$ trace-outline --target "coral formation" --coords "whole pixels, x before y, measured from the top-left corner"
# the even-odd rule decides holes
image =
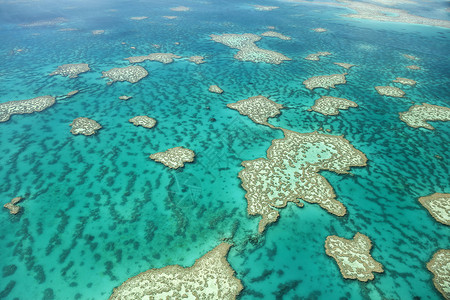
[[[321,113],[325,115],[338,115],[339,113],[339,109],[347,109],[350,107],[358,107],[358,105],[354,102],[350,100],[344,98],[340,98],[329,96],[322,96],[322,97],[316,100],[314,105],[310,108],[314,111]]]
[[[131,63],[140,63],[146,60],[154,61],[158,61],[165,64],[171,63],[176,59],[180,58],[182,57],[171,53],[152,53],[146,56],[139,56],[124,58],[127,60]]]
[[[377,92],[381,95],[392,97],[403,97],[405,94],[405,92],[399,88],[390,86],[376,86],[375,88]]]
[[[414,80],[406,78],[398,77],[392,82],[400,83],[404,85],[408,85],[412,86],[418,83]]]
[[[201,64],[205,63],[204,58],[203,56],[191,56],[189,59],[190,62],[193,62],[197,64]]]
[[[112,80],[106,84],[110,85],[117,81],[127,81],[131,83],[135,83],[146,77],[148,73],[144,67],[134,65],[130,66],[121,68],[114,68],[108,71],[106,71],[102,72],[102,78],[107,77]]]
[[[328,75],[316,76],[306,79],[308,80],[303,81],[303,83],[307,89],[312,90],[316,88],[323,88],[327,89],[331,88],[335,88],[335,85],[341,84],[345,84],[347,81],[346,82],[346,77],[347,73],[342,73],[344,74],[336,74]]]
[[[347,173],[351,166],[365,166],[367,159],[363,153],[355,148],[342,136],[335,136],[316,133],[299,133],[282,128],[285,136],[283,139],[273,140],[271,145],[267,151],[267,158],[259,158],[255,160],[241,162],[244,168],[238,175],[242,182],[242,186],[247,192],[245,196],[248,203],[247,212],[251,215],[262,215],[258,228],[259,233],[264,231],[267,224],[275,222],[279,216],[278,208],[284,208],[288,202],[294,202],[300,207],[304,205],[299,202],[299,198],[310,203],[316,203],[331,214],[342,216],[346,214],[346,207],[337,200],[333,188],[319,172],[323,169],[341,174]]]
[[[342,67],[346,69],[350,69],[351,67],[355,66],[355,65],[347,63],[340,63],[336,62],[333,64],[335,64]]]
[[[417,105],[411,106],[407,112],[400,112],[399,115],[400,119],[408,125],[414,128],[424,127],[424,128],[433,130],[435,128],[426,122],[429,121],[450,121],[450,108],[424,103],[421,105]]]
[[[364,282],[375,279],[374,278],[373,272],[383,273],[383,266],[378,262],[374,260],[370,254],[370,251],[372,247],[372,243],[368,237],[358,232],[354,237],[350,240],[333,235],[334,236],[328,236],[325,243],[326,254],[334,258],[338,265],[341,273],[345,279],[357,279]]]
[[[173,265],[158,269],[150,269],[131,278],[118,287],[114,289],[112,294],[109,300],[131,299],[181,299],[185,298],[190,299],[235,299],[243,289],[241,281],[234,276],[234,271],[226,259],[231,244],[223,243],[207,253],[196,261],[193,266],[185,268],[178,265]]]
[[[433,282],[437,290],[442,294],[445,299],[450,299],[450,274],[449,270],[450,260],[450,250],[446,249],[441,249],[435,253],[430,261],[426,265],[428,270],[434,275]]]
[[[15,197],[9,202],[5,204],[4,203],[4,208],[7,208],[9,210],[10,214],[15,214],[19,213],[20,209],[20,206],[15,205],[23,199],[22,197]]]
[[[435,193],[425,197],[419,197],[419,201],[428,211],[435,220],[450,227],[450,194]]]
[[[174,147],[176,148],[171,148],[165,151],[152,154],[150,156],[151,159],[157,162],[160,162],[169,168],[176,169],[184,167],[184,163],[189,162],[193,162],[195,155],[194,151],[186,148],[180,147]]]
[[[102,126],[94,120],[87,118],[83,117],[79,117],[75,119],[74,119],[72,123],[68,126],[72,126],[72,128],[70,132],[75,135],[82,134],[87,136],[90,135],[96,134],[96,131],[102,128]]]
[[[272,31],[269,31],[262,33],[261,36],[268,37],[274,37],[284,40],[291,40],[291,38],[280,33]]]
[[[280,8],[276,6],[269,6],[257,5],[253,5],[253,6],[256,10],[263,11],[269,11]]]
[[[150,117],[146,116],[137,116],[130,119],[129,118],[129,122],[133,123],[136,126],[141,126],[147,128],[152,128],[156,125],[157,121],[154,119]]]
[[[55,103],[56,98],[51,96],[47,95],[45,96],[40,96],[35,98],[23,100],[17,100],[0,103],[0,123],[8,121],[12,115],[17,114],[27,114],[35,112],[40,112],[51,106]]]
[[[219,86],[215,85],[210,85],[208,91],[209,89],[209,92],[220,94],[222,94],[224,92],[223,89],[222,90]]]
[[[329,52],[318,52],[316,53],[310,54],[306,57],[304,58],[307,60],[315,61],[319,61],[320,60],[320,56],[328,56],[333,54]]]
[[[246,99],[240,100],[235,103],[227,104],[227,107],[238,111],[242,115],[248,116],[251,120],[258,124],[266,125],[267,126],[272,127],[274,126],[268,123],[268,119],[276,116],[280,114],[280,110],[283,106],[263,96],[260,95],[252,97]]]
[[[54,71],[50,74],[48,75],[52,76],[57,75],[65,76],[69,76],[69,78],[74,78],[78,77],[79,74],[90,71],[88,64],[82,63],[78,64],[65,64],[60,66]]]
[[[246,33],[248,34],[234,34],[210,35],[213,41],[223,44],[231,48],[234,48],[240,50],[234,56],[235,59],[243,61],[260,62],[270,63],[275,64],[279,64],[283,62],[283,61],[292,60],[280,53],[274,51],[258,48],[255,43],[261,39],[261,37],[257,35]]]

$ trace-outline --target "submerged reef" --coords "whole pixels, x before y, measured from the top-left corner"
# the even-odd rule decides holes
[[[333,235],[327,237],[325,242],[326,254],[334,258],[339,267],[342,276],[347,279],[356,279],[365,282],[369,280],[373,280],[374,278],[373,272],[383,273],[384,272],[381,264],[373,259],[370,253],[372,246],[370,239],[365,235],[358,232],[351,240]]]
[[[147,128],[152,128],[156,125],[157,121],[154,119],[150,117],[146,116],[137,116],[130,119],[129,118],[129,122],[133,123],[136,126],[141,126]]]
[[[405,67],[411,70],[421,70],[421,67],[416,65],[410,65],[408,66]]]
[[[127,101],[131,99],[133,97],[131,96],[123,95],[118,97],[120,98],[118,99],[125,101]]]
[[[22,197],[15,197],[9,202],[5,204],[4,203],[4,208],[7,208],[9,210],[10,214],[15,214],[19,213],[20,209],[20,206],[15,205],[23,199]]]
[[[322,96],[322,97],[316,100],[314,105],[311,108],[311,110],[321,113],[325,115],[338,115],[339,113],[339,109],[343,109],[345,110],[349,108],[350,107],[358,107],[358,105],[354,102],[350,100],[344,98],[340,98],[329,96]]]
[[[333,188],[323,176],[318,173],[323,169],[341,174],[347,173],[351,166],[365,166],[367,159],[363,153],[355,148],[342,136],[335,136],[316,133],[299,133],[282,128],[285,136],[283,139],[273,140],[271,145],[267,151],[267,158],[261,158],[242,162],[243,169],[238,176],[242,182],[242,186],[247,192],[245,196],[248,203],[247,212],[251,215],[261,215],[262,219],[259,223],[258,230],[261,234],[265,229],[266,225],[275,222],[279,216],[278,208],[284,208],[288,202],[294,202],[301,208],[303,204],[299,202],[299,198],[310,203],[316,203],[331,214],[342,216],[346,214],[346,208],[341,202],[337,201]]]
[[[134,66],[130,66],[121,68],[114,68],[108,71],[105,71],[101,73],[103,74],[102,78],[107,77],[112,80],[106,84],[110,85],[117,81],[127,81],[131,83],[135,83],[146,77],[148,73],[144,67],[138,66],[132,65]]]
[[[171,53],[152,53],[146,56],[140,56],[124,58],[127,60],[131,63],[140,63],[146,60],[154,61],[158,61],[165,64],[172,63],[175,57],[177,59],[182,57]]]
[[[78,77],[79,74],[84,73],[90,71],[89,65],[84,63],[79,63],[81,64],[65,64],[60,66],[54,71],[50,74],[48,75],[52,76],[57,75],[65,76],[69,76],[69,78],[74,78]]]
[[[104,34],[105,30],[93,30],[92,33],[94,35],[100,35]]]
[[[292,60],[280,53],[270,50],[262,49],[256,46],[255,42],[259,41],[261,38],[260,36],[253,34],[245,33],[247,34],[234,34],[210,35],[211,39],[216,42],[223,44],[231,48],[240,50],[234,56],[235,59],[243,61],[250,61],[255,63],[262,62],[274,64],[280,64],[284,61]]]
[[[210,85],[208,91],[209,89],[209,92],[220,94],[222,94],[224,92],[223,89],[222,90],[219,86],[215,85]]]
[[[343,63],[335,62],[334,64],[342,67],[346,69],[350,69],[351,67],[355,66],[355,65],[347,63]]]
[[[419,197],[419,201],[428,211],[431,215],[436,221],[446,225],[450,227],[450,194],[437,193],[424,197]]]
[[[445,299],[450,299],[450,275],[449,271],[450,259],[450,250],[446,249],[441,249],[435,253],[430,261],[426,265],[428,270],[434,275],[433,282],[437,290],[442,294]]]
[[[242,115],[248,116],[251,120],[258,124],[267,125],[265,126],[274,127],[266,121],[270,118],[274,117],[280,114],[280,110],[283,106],[263,96],[260,95],[237,101],[236,103],[227,104],[227,107],[238,111]]]
[[[143,20],[148,18],[148,16],[139,16],[137,17],[132,17],[129,19],[134,20]]]
[[[327,89],[331,88],[335,88],[335,85],[341,84],[345,84],[347,81],[346,82],[346,77],[347,73],[342,73],[344,74],[335,74],[329,75],[315,76],[303,81],[303,83],[307,89],[312,90],[316,88],[323,88]]]
[[[319,61],[320,60],[320,56],[328,56],[333,54],[329,52],[318,52],[316,53],[310,54],[306,57],[304,58],[307,60],[315,61]]]
[[[154,298],[161,299],[181,299],[185,298],[190,299],[235,299],[243,289],[241,281],[234,276],[234,271],[226,259],[231,244],[223,243],[207,253],[196,261],[193,266],[185,268],[178,265],[167,266],[160,269],[151,269],[129,279],[114,290],[109,300],[130,299],[150,299]]]
[[[263,11],[269,11],[280,8],[277,6],[269,6],[257,5],[253,5],[253,6],[256,10]]]
[[[102,126],[94,120],[87,118],[83,117],[79,117],[75,119],[74,119],[72,123],[68,126],[72,126],[72,128],[70,132],[75,135],[82,134],[87,136],[90,135],[96,134],[96,131],[102,128]]]
[[[170,10],[175,11],[188,11],[191,9],[188,7],[183,6],[180,6],[176,7],[170,8]]]
[[[323,32],[327,32],[327,29],[323,28],[313,28],[315,29],[311,29],[315,32],[322,33]]]
[[[423,127],[427,129],[434,130],[435,128],[431,125],[426,122],[429,121],[450,121],[450,108],[424,103],[421,105],[417,105],[411,106],[407,112],[399,112],[399,118],[409,126],[415,128]]]
[[[272,31],[269,31],[262,33],[261,36],[268,37],[274,37],[284,40],[291,40],[291,38],[280,33]]]
[[[392,82],[400,83],[400,84],[413,86],[414,85],[418,83],[414,80],[406,78],[398,77]]]
[[[403,97],[405,94],[405,92],[399,88],[390,86],[376,86],[375,88],[377,92],[381,95],[392,97]]]
[[[184,167],[184,163],[189,162],[193,162],[195,157],[195,152],[187,148],[179,147],[169,149],[164,152],[160,152],[149,155],[151,159],[157,162],[160,162],[169,168],[176,169]]]
[[[192,62],[196,63],[197,64],[201,64],[205,63],[204,58],[203,56],[191,56],[190,58],[189,56],[189,61]]]
[[[415,56],[406,54],[403,54],[404,57],[411,60],[418,60],[419,58]]]
[[[23,100],[17,100],[0,103],[0,123],[8,121],[12,115],[17,114],[27,114],[35,112],[40,112],[51,106],[55,103],[56,98],[51,96],[47,95],[45,96],[40,96],[35,98]]]

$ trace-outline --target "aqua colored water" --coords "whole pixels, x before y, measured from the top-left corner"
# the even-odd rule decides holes
[[[0,299],[107,299],[116,285],[145,270],[173,264],[188,266],[227,237],[235,243],[227,258],[245,287],[240,299],[414,299],[440,299],[425,265],[437,249],[450,247],[448,228],[434,220],[416,199],[435,192],[449,193],[450,129],[448,122],[433,122],[436,130],[414,129],[399,120],[398,113],[407,110],[414,103],[423,102],[450,107],[449,29],[348,19],[340,17],[347,9],[285,2],[261,1],[256,4],[280,6],[276,11],[255,11],[250,2],[230,1],[109,1],[19,2],[1,1],[0,6],[0,102],[50,95],[63,95],[78,88],[81,92],[39,113],[12,116],[11,120],[0,124],[0,198],[3,204],[17,196],[24,197],[21,214],[12,216],[4,208],[0,215],[0,240],[2,277],[0,281]],[[253,122],[225,104],[261,94],[287,107],[279,117],[269,120],[273,125],[304,133],[324,128],[343,136],[368,157],[368,167],[351,169],[353,176],[322,172],[334,188],[339,200],[347,207],[348,214],[341,218],[328,214],[317,205],[307,204],[302,209],[292,204],[281,210],[279,221],[268,227],[264,235],[257,235],[258,218],[247,216],[245,194],[238,176],[242,161],[264,157],[273,139],[283,138],[282,132]],[[384,272],[368,283],[343,279],[334,260],[325,254],[325,237],[334,234],[350,239],[358,231],[368,236],[374,244],[371,255],[384,266]],[[238,51],[209,40],[209,34],[236,33],[263,33],[268,26],[275,26],[277,31],[293,38],[289,41],[266,37],[256,43],[259,47],[280,52],[293,59],[280,65],[235,61],[232,56]],[[130,65],[124,58],[152,52],[169,52],[185,57],[196,55],[205,56],[206,63],[199,66],[180,58],[171,64],[147,61],[141,64],[150,75],[137,83],[118,82],[108,87],[100,72]],[[181,145],[196,151],[196,160],[181,170],[171,170],[149,159],[150,154]],[[301,83],[311,76],[333,74],[344,70],[332,62],[344,62],[358,65],[349,70],[348,83],[331,90],[307,90]],[[349,98],[360,106],[330,117],[306,110],[322,95]],[[401,86],[407,95],[403,99],[379,96],[373,86],[387,84],[397,77],[405,77],[419,81],[415,87]],[[91,117],[103,126],[96,136],[72,136],[69,124],[77,117]],[[92,70],[74,79],[48,75],[61,64],[88,63]],[[153,130],[134,126],[127,120],[137,115],[147,115],[159,121]],[[64,17],[66,22],[49,26],[23,27],[19,24]],[[318,51],[328,51],[334,54],[316,62],[304,60],[307,55]],[[217,84],[226,91],[221,96],[207,91],[210,84]],[[192,7],[190,12],[175,12],[168,9],[180,5]],[[437,1],[426,12],[427,16],[444,7]],[[417,62],[403,58],[404,53],[420,57]],[[318,26],[330,30],[321,34],[310,31]],[[423,66],[421,71],[405,69],[412,64]],[[106,30],[104,35],[92,35],[91,30]],[[127,102],[117,99],[122,95],[134,96]],[[148,16],[146,20],[132,21],[129,17]],[[57,31],[63,28],[75,28],[79,31]],[[164,19],[168,15],[180,16],[174,20]],[[448,18],[448,13],[439,12],[439,16]]]

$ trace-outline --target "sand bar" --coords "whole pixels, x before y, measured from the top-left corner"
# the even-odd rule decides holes
[[[383,267],[380,263],[374,260],[370,254],[372,244],[369,238],[365,235],[358,232],[353,238],[349,240],[344,238],[333,235],[334,236],[328,236],[325,243],[326,254],[334,258],[339,267],[342,276],[347,279],[356,279],[365,282],[369,280],[373,280],[374,278],[373,272],[384,273]]]
[[[9,102],[0,103],[0,123],[8,121],[12,115],[17,114],[28,114],[36,112],[40,112],[46,109],[51,106],[55,103],[55,97],[50,96],[40,96],[35,98],[23,100],[7,101]]]
[[[423,127],[427,129],[434,130],[434,127],[427,123],[427,121],[450,121],[450,108],[424,103],[421,105],[417,105],[411,106],[407,112],[399,112],[399,118],[409,126],[416,128]]]

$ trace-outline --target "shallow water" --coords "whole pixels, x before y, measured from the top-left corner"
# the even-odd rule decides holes
[[[435,221],[417,201],[418,197],[436,192],[449,193],[450,127],[444,122],[431,123],[437,130],[413,129],[398,119],[398,113],[407,110],[414,102],[450,106],[449,63],[449,29],[400,24],[388,24],[340,18],[345,9],[267,1],[257,4],[281,6],[276,11],[255,11],[249,4],[235,1],[153,3],[124,1],[102,3],[26,4],[0,4],[1,18],[0,102],[31,98],[42,95],[63,95],[78,88],[81,92],[39,113],[12,116],[10,121],[0,124],[0,197],[4,203],[15,196],[23,196],[21,214],[12,217],[4,208],[0,216],[3,228],[0,238],[2,278],[0,286],[0,299],[104,299],[126,279],[148,269],[174,264],[188,266],[227,237],[232,237],[235,244],[227,258],[245,287],[241,299],[336,299],[340,297],[355,299],[439,299],[425,264],[438,249],[449,247],[448,229]],[[306,203],[303,209],[291,204],[281,210],[279,221],[268,227],[264,235],[257,235],[258,218],[247,216],[245,194],[237,177],[243,161],[264,157],[272,140],[282,138],[282,132],[254,123],[225,104],[261,94],[286,107],[270,124],[303,133],[331,128],[331,134],[342,135],[368,157],[368,167],[351,169],[352,176],[322,172],[348,210],[346,217],[332,216],[318,206]],[[334,234],[350,239],[358,230],[373,241],[372,256],[384,266],[385,272],[366,283],[343,279],[334,260],[325,254],[325,237]],[[276,26],[276,31],[293,38],[289,42],[264,36],[257,44],[260,48],[278,51],[294,60],[279,65],[258,64],[233,60],[236,50],[210,40],[209,34],[236,33],[263,33],[268,26]],[[180,59],[171,64],[147,61],[139,64],[148,70],[149,76],[137,83],[118,82],[108,87],[100,72],[130,64],[123,58],[148,54],[152,52],[169,52],[185,57],[196,55],[205,56],[206,64],[199,65]],[[176,146],[184,146],[197,152],[196,160],[181,170],[171,170],[149,159],[149,155]],[[301,82],[312,76],[340,73],[346,71],[332,62],[344,62],[358,65],[348,71],[347,83],[330,90],[307,90]],[[330,117],[308,110],[321,95],[349,98],[360,106]],[[373,86],[386,85],[397,77],[405,77],[419,81],[415,87],[396,85],[406,92],[404,99],[379,96]],[[94,136],[72,136],[69,125],[77,117],[91,117],[104,127]],[[88,63],[92,70],[74,79],[47,75],[65,63]],[[127,120],[137,115],[149,115],[159,123],[152,130],[134,126]],[[64,16],[68,22],[51,26],[21,27],[17,25]],[[302,59],[316,51],[330,51],[332,55],[315,62]],[[221,96],[207,91],[210,84],[218,84],[225,92]],[[189,12],[175,12],[168,9],[180,5],[192,7]],[[403,58],[404,53],[420,57],[419,62]],[[310,29],[324,26],[329,32],[315,33]],[[412,64],[423,66],[419,71],[405,69]],[[104,35],[92,35],[91,30],[104,29]],[[121,95],[134,96],[128,101],[118,100]],[[134,16],[149,16],[144,20],[129,20]],[[177,15],[178,19],[166,20],[163,15]],[[63,28],[78,28],[78,31],[57,31]]]

